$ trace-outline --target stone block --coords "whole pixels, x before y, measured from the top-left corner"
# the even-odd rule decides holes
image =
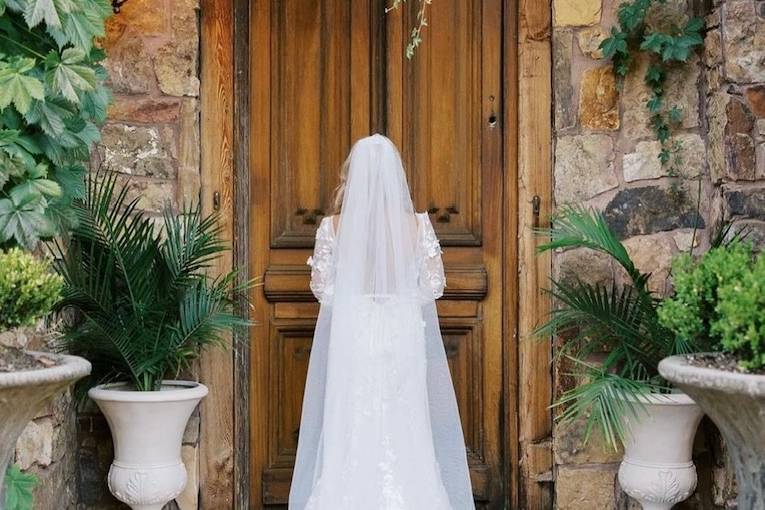
[[[676,193],[658,186],[622,189],[607,205],[604,212],[606,219],[611,227],[620,238],[624,238],[684,228],[705,228],[705,223],[703,217],[695,211],[695,204],[690,203],[689,199],[679,199]]]
[[[759,250],[765,249],[765,222],[753,220],[744,220],[742,221],[736,221],[731,228],[729,236],[738,235],[744,238],[746,242],[750,242],[753,246]]]
[[[704,232],[703,230],[697,230],[694,235],[693,229],[687,229],[683,230],[679,230],[672,232],[672,236],[675,242],[678,252],[689,252],[693,246],[694,249],[700,245],[700,239]]]
[[[634,152],[623,155],[623,175],[626,182],[649,179],[654,179],[667,175],[659,159],[661,144],[657,141],[645,141],[637,143]]]
[[[654,179],[670,175],[670,167],[661,164],[659,157],[661,145],[658,141],[647,141],[637,143],[634,152],[623,155],[623,172],[625,182],[631,182],[639,180]],[[679,176],[687,178],[692,178],[706,173],[706,147],[701,137],[694,133],[676,135],[673,139],[680,144],[680,150],[674,157],[672,167],[677,171]]]
[[[44,467],[51,465],[53,454],[53,447],[54,425],[53,421],[51,417],[46,417],[37,420],[31,421],[25,428],[17,442],[16,449],[16,462],[23,470],[27,470],[32,466],[36,464]]]
[[[745,188],[741,189],[731,189],[724,191],[723,195],[729,214],[735,216],[739,216],[761,220],[765,220],[765,188]]]
[[[572,26],[581,26],[594,25],[600,22],[602,11],[602,0],[554,0],[553,4],[554,20],[555,27]]]
[[[122,36],[125,31],[129,28],[145,36],[153,36],[160,35],[168,31],[169,19],[169,11],[164,1],[152,0],[131,0],[122,5],[119,15],[108,18],[106,24],[107,40],[114,40]]]
[[[159,47],[153,55],[153,64],[160,90],[167,95],[176,96],[198,96],[200,83],[198,76],[198,43],[199,39],[197,15],[196,8],[183,2],[178,2],[171,21],[173,29],[172,38],[165,44]]]
[[[116,123],[105,124],[102,130],[102,141],[99,147],[102,162],[106,168],[125,174],[146,177],[154,177],[166,179],[175,177],[177,173],[174,164],[177,150],[174,131],[168,126],[145,126]]]
[[[181,101],[175,98],[138,98],[131,96],[116,96],[108,111],[108,117],[110,121],[121,121],[129,123],[170,123],[177,122],[180,116],[181,105]]]
[[[610,136],[602,134],[586,134],[588,135],[565,136],[557,140],[555,152],[555,199],[558,204],[581,202],[618,186],[618,181],[614,173],[613,163],[614,159],[613,142]]]
[[[585,70],[581,81],[579,101],[579,120],[581,127],[599,130],[615,130],[619,128],[619,95],[614,74],[610,66]]]
[[[644,273],[650,273],[649,289],[661,296],[665,295],[669,292],[668,279],[670,272],[672,259],[676,254],[676,246],[673,237],[668,234],[656,234],[658,235],[638,236],[627,239],[623,242],[637,269]]]
[[[614,269],[611,258],[606,254],[586,248],[578,248],[554,253],[554,269],[556,279],[564,281],[572,281],[581,280],[593,284],[610,285],[614,278]]]
[[[558,468],[555,485],[557,510],[581,510],[585,509],[600,510],[613,509],[615,505],[616,481],[617,467],[613,465],[597,466],[564,466]]]
[[[128,200],[138,198],[138,208],[145,211],[159,214],[167,207],[177,210],[178,205],[176,183],[173,181],[165,181],[137,179],[131,179],[131,188],[128,194]],[[129,177],[117,177],[118,185],[122,185]]]
[[[108,56],[104,63],[109,75],[108,83],[115,94],[146,94],[155,87],[155,78],[151,63],[151,57],[149,51],[140,35],[133,30],[128,29],[123,36],[113,41],[108,39],[104,42],[104,47],[107,52]]]
[[[600,26],[594,26],[580,30],[577,35],[577,40],[580,51],[585,55],[597,60],[603,58],[603,52],[600,48],[601,43],[608,37],[608,33]]]
[[[761,119],[765,118],[765,85],[758,85],[747,88],[744,94],[749,104],[749,107],[752,113],[757,117]]]
[[[649,61],[645,56],[639,56],[634,69],[625,79],[621,96],[622,100],[622,134],[626,139],[635,141],[648,138],[656,138],[650,126],[650,113],[645,104],[651,98],[651,93],[644,80]],[[680,125],[688,130],[699,126],[699,96],[698,83],[700,79],[700,67],[698,57],[692,57],[686,65],[674,69],[667,79],[665,87],[665,101],[667,105],[676,106],[682,110],[683,115]]]
[[[623,450],[620,446],[615,449],[605,441],[596,428],[585,445],[586,418],[582,418],[576,422],[564,424],[560,423],[555,425],[553,437],[553,453],[556,464],[596,464],[620,462],[623,455]]]
[[[558,131],[573,126],[576,120],[576,115],[573,103],[574,91],[571,82],[572,43],[573,37],[571,30],[556,30],[553,36],[553,80],[554,98],[555,126]]]
[[[708,31],[704,39],[703,60],[706,66],[711,67],[717,66],[723,64],[722,45],[722,34],[720,28],[716,28]]]
[[[757,2],[750,0],[728,0],[723,11],[723,44],[725,57],[725,68],[728,79],[737,83],[750,83],[765,82],[765,18],[757,15]]]

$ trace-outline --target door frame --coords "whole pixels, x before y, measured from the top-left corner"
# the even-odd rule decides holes
[[[517,250],[505,250],[503,281],[506,288],[503,315],[505,335],[504,356],[505,428],[507,432],[505,478],[508,485],[507,508],[552,509],[553,500],[552,411],[553,381],[551,359],[551,341],[532,341],[528,336],[550,310],[550,299],[544,292],[551,273],[551,255],[537,255],[533,229],[548,220],[552,207],[552,94],[551,0],[503,0],[503,33],[514,35],[503,39],[504,101],[502,117],[505,123],[504,166],[506,172],[503,214],[512,221],[507,221],[503,239],[517,238]],[[232,256],[217,263],[215,270],[224,271],[236,266],[242,283],[258,275],[249,273],[251,232],[250,190],[259,183],[251,181],[249,168],[255,163],[247,142],[259,129],[251,125],[250,106],[263,99],[251,95],[249,74],[259,34],[250,32],[250,0],[200,0],[200,31],[201,199],[204,212],[217,212],[232,244]],[[210,395],[202,404],[200,447],[200,508],[250,508],[250,439],[249,414],[250,394],[264,389],[250,371],[251,356],[248,335],[234,334],[234,352],[206,353],[200,361],[200,379],[210,385]],[[249,302],[240,296],[238,309],[243,316],[251,317]]]

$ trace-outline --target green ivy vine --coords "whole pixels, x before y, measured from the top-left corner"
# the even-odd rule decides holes
[[[111,95],[104,85],[107,75],[101,63],[106,54],[94,44],[94,39],[105,35],[105,19],[113,13],[110,0],[0,0],[0,248],[17,245],[31,250],[41,238],[51,238],[76,223],[71,201],[84,195],[84,177],[92,146],[100,139],[98,126],[105,121]]]
[[[682,148],[680,142],[672,139],[672,128],[681,122],[683,115],[682,109],[676,105],[666,104],[665,89],[668,76],[675,67],[686,64],[697,47],[703,44],[702,31],[704,27],[703,18],[691,17],[681,24],[671,22],[667,27],[658,28],[650,25],[647,20],[651,8],[660,4],[666,4],[668,0],[633,0],[621,4],[618,10],[618,27],[612,27],[610,36],[603,41],[600,46],[605,57],[612,58],[614,71],[621,85],[626,77],[634,68],[639,55],[648,54],[649,62],[644,79],[652,94],[645,105],[650,115],[650,125],[657,139],[661,144],[659,158],[663,166],[669,166],[669,175],[677,175],[677,168],[683,163],[676,158]]]

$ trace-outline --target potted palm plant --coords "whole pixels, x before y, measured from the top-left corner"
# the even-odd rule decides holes
[[[554,219],[552,228],[541,232],[551,239],[538,247],[539,251],[574,248],[587,248],[609,255],[627,275],[627,283],[619,285],[614,281],[609,285],[589,283],[581,279],[554,281],[550,293],[557,304],[546,323],[537,329],[536,334],[544,336],[557,335],[568,338],[557,355],[567,357],[578,369],[575,374],[582,383],[563,394],[557,403],[564,409],[560,415],[562,422],[586,421],[585,442],[594,430],[598,430],[607,443],[615,448],[622,442],[625,452],[619,471],[619,482],[625,492],[642,504],[644,509],[667,509],[692,495],[698,477],[691,457],[693,438],[703,413],[688,396],[673,390],[658,373],[658,363],[666,356],[694,351],[695,344],[679,341],[659,322],[658,314],[659,298],[648,289],[650,274],[640,272],[600,213],[582,208],[564,207]]]
[[[13,248],[4,252],[0,251],[0,476],[0,510],[4,506],[3,481],[18,438],[27,424],[57,394],[90,371],[90,364],[84,359],[72,356],[25,351],[2,342],[2,336],[14,336],[14,330],[34,325],[48,313],[57,299],[62,286],[61,279],[50,271],[49,263],[17,248]]]
[[[94,370],[87,382],[91,388],[88,393],[104,414],[112,432],[115,454],[108,478],[110,490],[117,498],[135,509],[160,509],[183,491],[187,476],[181,457],[182,435],[190,415],[208,391],[204,385],[194,381],[176,380],[181,372],[188,369],[205,348],[224,345],[225,335],[233,328],[248,324],[233,313],[234,273],[212,278],[205,273],[209,266],[225,249],[215,216],[203,217],[199,208],[185,209],[180,215],[166,209],[162,227],[158,228],[152,218],[137,209],[137,200],[128,200],[130,185],[118,187],[115,175],[106,173],[95,176],[88,181],[86,198],[76,206],[78,221],[66,246],[57,245],[58,256],[57,270],[64,278],[63,297],[56,307],[66,319],[62,347],[91,361]]]
[[[719,428],[733,460],[738,487],[738,509],[765,508],[765,350],[765,254],[755,256],[751,247],[740,240],[710,251],[697,262],[686,256],[676,259],[673,269],[674,296],[663,303],[659,310],[660,320],[674,334],[677,342],[708,346],[713,352],[672,356],[660,362],[658,371],[667,379],[693,397]]]

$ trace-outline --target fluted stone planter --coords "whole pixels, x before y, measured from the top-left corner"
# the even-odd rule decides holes
[[[674,356],[662,360],[658,367],[661,375],[691,396],[718,427],[726,443],[734,464],[739,493],[737,501],[739,509],[754,510],[765,510],[765,375],[752,375],[690,365],[685,356]]]
[[[91,370],[91,364],[83,358],[67,355],[54,355],[47,353],[27,352],[34,356],[54,357],[58,363],[53,367],[6,373],[0,373],[0,510],[4,507],[3,479],[15,448],[16,442],[28,422],[36,416],[55,396],[77,380],[89,374]]]
[[[625,453],[618,475],[620,485],[625,492],[641,504],[643,510],[668,510],[678,503],[687,499],[695,490],[697,482],[696,468],[692,460],[692,446],[698,425],[703,416],[701,409],[688,395],[678,393],[649,395],[643,397],[644,408],[639,411],[637,417],[625,416]]]
[[[189,381],[169,381],[162,381],[161,390],[141,392],[133,390],[127,383],[115,383],[96,386],[88,393],[102,411],[110,427],[114,446],[114,459],[108,475],[108,486],[114,496],[135,510],[160,510],[170,501],[179,496],[187,484],[187,473],[181,457],[182,437],[188,421],[195,408],[208,392],[208,388],[202,384]]]

